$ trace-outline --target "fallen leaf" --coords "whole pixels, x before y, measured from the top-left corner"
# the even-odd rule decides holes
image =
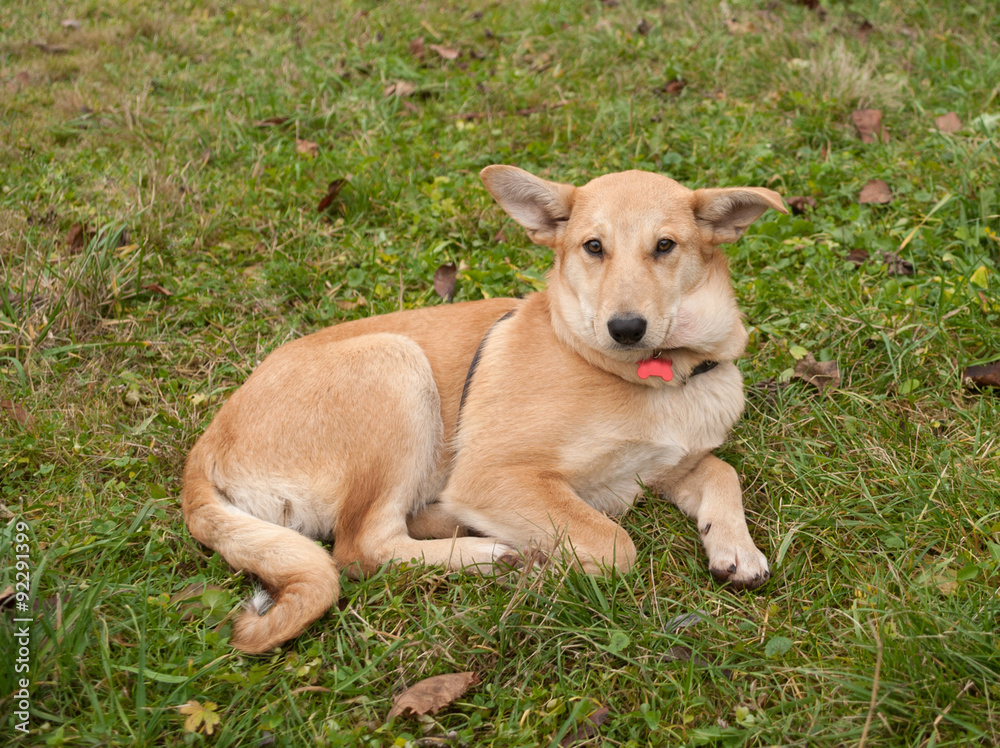
[[[669,621],[665,626],[665,631],[669,633],[675,631],[693,626],[710,616],[703,610],[699,610],[679,615]]]
[[[223,587],[216,585],[210,585],[206,583],[193,583],[172,595],[170,599],[170,604],[175,604],[179,602],[195,598],[199,598],[208,590],[224,591]]]
[[[1000,387],[1000,360],[986,364],[966,367],[967,368],[963,371],[962,380],[966,386],[981,387]]]
[[[11,80],[7,82],[6,87],[9,91],[16,92],[29,84],[31,80],[30,74],[26,71],[21,71],[16,73]]]
[[[255,121],[253,124],[254,127],[266,127],[282,125],[289,121],[289,117],[285,116],[275,116]]]
[[[72,30],[79,30],[82,26],[82,21],[75,19],[65,19],[61,21],[61,27]]]
[[[863,41],[867,41],[870,34],[874,29],[874,27],[867,19],[863,19],[856,29],[856,32],[859,38]]]
[[[467,672],[453,673],[427,678],[417,683],[400,694],[394,700],[394,706],[387,716],[387,721],[408,712],[415,716],[422,716],[428,714],[435,714],[461,696],[469,687],[478,682],[475,672]]]
[[[664,95],[677,96],[686,87],[687,83],[683,79],[677,78],[673,78],[663,85],[655,89],[656,92],[666,94]]]
[[[213,702],[207,702],[203,705],[195,700],[189,700],[186,704],[178,708],[181,714],[187,715],[184,726],[185,730],[189,732],[203,732],[207,735],[213,735],[216,726],[220,724],[221,719],[216,711],[218,705]]]
[[[681,645],[677,645],[668,648],[663,654],[663,660],[670,662],[691,662],[695,665],[701,667],[707,666],[713,664],[710,660],[695,652],[689,647]]]
[[[0,592],[0,608],[6,607],[11,602],[15,599],[15,588],[9,585]]]
[[[567,735],[560,741],[560,745],[564,748],[589,739],[599,734],[598,728],[607,720],[610,715],[610,710],[607,706],[602,706],[587,716],[583,724],[572,735]]]
[[[903,259],[893,252],[883,252],[882,258],[887,270],[888,274],[894,276],[912,276],[914,273],[914,266],[908,261]]]
[[[334,202],[345,184],[346,180],[341,178],[330,182],[326,193],[317,206],[317,212],[321,213],[327,210]]]
[[[170,297],[173,293],[161,285],[156,283],[152,283],[141,286],[145,290],[165,296]]]
[[[74,223],[71,226],[67,234],[66,243],[70,251],[75,253],[83,250],[94,234],[86,224]]]
[[[642,19],[637,26],[637,31],[640,35],[645,36],[649,34],[653,27],[646,19]]]
[[[449,301],[453,298],[455,289],[457,270],[455,263],[450,262],[441,265],[435,270],[433,281],[433,286],[436,293],[443,298]]]
[[[414,57],[421,60],[425,57],[426,51],[424,39],[423,37],[418,37],[409,42],[409,53]]]
[[[853,263],[857,266],[860,266],[869,260],[870,255],[868,251],[862,248],[856,248],[851,250],[846,256],[845,259]]]
[[[453,48],[435,44],[428,45],[428,47],[439,55],[442,59],[449,60],[456,60],[459,56],[459,51]]]
[[[808,353],[795,364],[793,372],[794,377],[814,386],[822,394],[827,387],[838,388],[841,382],[837,361],[818,362],[811,353]]]
[[[390,96],[403,97],[411,95],[416,91],[416,86],[413,84],[406,81],[397,81],[390,84],[384,88],[384,96]]]
[[[853,123],[862,141],[866,143],[884,142],[886,138],[882,125],[882,114],[881,110],[873,109],[860,109],[852,112],[851,117]]]
[[[319,147],[317,143],[309,140],[296,139],[296,148],[298,153],[310,157],[317,157],[319,152]]]
[[[23,428],[30,431],[34,426],[35,418],[23,406],[10,400],[0,400],[0,410],[3,411]]]
[[[963,126],[961,121],[955,112],[948,112],[947,114],[940,116],[935,119],[935,124],[939,130],[944,133],[955,133],[960,131]]]
[[[356,300],[338,300],[334,303],[341,309],[347,311],[366,306],[368,301],[363,296],[359,296]]]
[[[887,183],[879,179],[872,179],[867,182],[861,191],[858,200],[859,204],[885,204],[892,202],[892,193]]]
[[[792,196],[785,199],[794,215],[801,215],[816,207],[817,202],[812,196]]]

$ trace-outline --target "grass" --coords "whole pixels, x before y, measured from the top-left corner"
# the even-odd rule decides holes
[[[591,745],[995,745],[1000,743],[1000,469],[1000,399],[961,385],[963,367],[1000,358],[1000,19],[991,0],[808,3],[675,1],[454,3],[181,0],[156,6],[128,0],[58,4],[28,0],[0,8],[0,250],[0,557],[0,589],[15,583],[16,523],[31,525],[30,733],[16,730],[18,674],[0,667],[0,728],[9,745],[557,745],[602,704],[611,711]],[[300,638],[269,657],[241,657],[228,647],[229,618],[250,585],[188,536],[176,502],[184,456],[222,402],[272,348],[342,319],[443,302],[432,292],[432,272],[444,261],[460,264],[456,300],[525,293],[541,287],[549,259],[492,205],[475,174],[500,161],[567,182],[632,167],[664,172],[692,186],[762,185],[817,201],[804,216],[765,216],[730,253],[735,284],[752,336],[744,360],[749,408],[721,454],[741,472],[753,534],[773,563],[774,579],[757,594],[735,594],[711,583],[693,526],[673,509],[649,497],[624,520],[639,549],[639,566],[626,576],[597,579],[572,574],[481,579],[404,565],[346,585],[341,604]],[[433,719],[384,721],[394,694],[425,676],[470,669],[481,682]],[[839,363],[843,384],[823,395],[790,375],[803,350]],[[889,141],[863,145],[849,119],[857,107],[882,108]],[[895,197],[889,205],[858,205],[858,191],[872,177],[887,181]],[[15,652],[13,600],[3,602],[0,642]],[[885,251],[911,262],[914,275],[890,275]],[[328,211],[316,207],[336,178],[349,180]],[[933,121],[953,110],[965,126],[942,134]],[[398,80],[416,87],[410,96],[385,95]],[[852,248],[870,253],[860,268],[843,259]],[[191,700],[201,705],[201,722],[178,710]],[[458,60],[442,59],[430,44],[458,49]],[[297,140],[317,143],[317,155],[299,152]],[[68,242],[74,223],[89,241]]]

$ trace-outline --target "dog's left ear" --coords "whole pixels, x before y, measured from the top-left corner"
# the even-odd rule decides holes
[[[767,208],[773,208],[783,213],[788,213],[779,194],[767,188],[749,187],[747,188],[722,188],[700,189],[694,191],[694,214],[698,225],[710,235],[709,241],[713,244],[734,243],[740,238],[748,226],[756,220]]]
[[[516,167],[504,165],[492,165],[484,168],[480,173],[480,177],[487,189],[505,211],[527,230],[532,241],[543,246],[554,247],[572,209],[575,187],[542,179]]]

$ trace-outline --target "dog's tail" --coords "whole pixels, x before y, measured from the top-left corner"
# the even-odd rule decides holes
[[[230,642],[236,648],[248,654],[264,653],[303,632],[309,624],[324,614],[339,599],[339,574],[330,553],[305,536],[293,530],[270,523],[225,505],[225,498],[203,471],[190,462],[185,472],[182,494],[182,508],[190,532],[197,540],[218,552],[233,567],[249,572],[259,578],[269,594],[256,594],[236,620]]]

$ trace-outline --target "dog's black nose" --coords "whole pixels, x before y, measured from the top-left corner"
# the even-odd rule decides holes
[[[631,345],[640,341],[644,335],[646,330],[647,324],[644,318],[636,316],[620,317],[612,318],[608,323],[608,331],[612,338],[618,343],[624,345]]]

